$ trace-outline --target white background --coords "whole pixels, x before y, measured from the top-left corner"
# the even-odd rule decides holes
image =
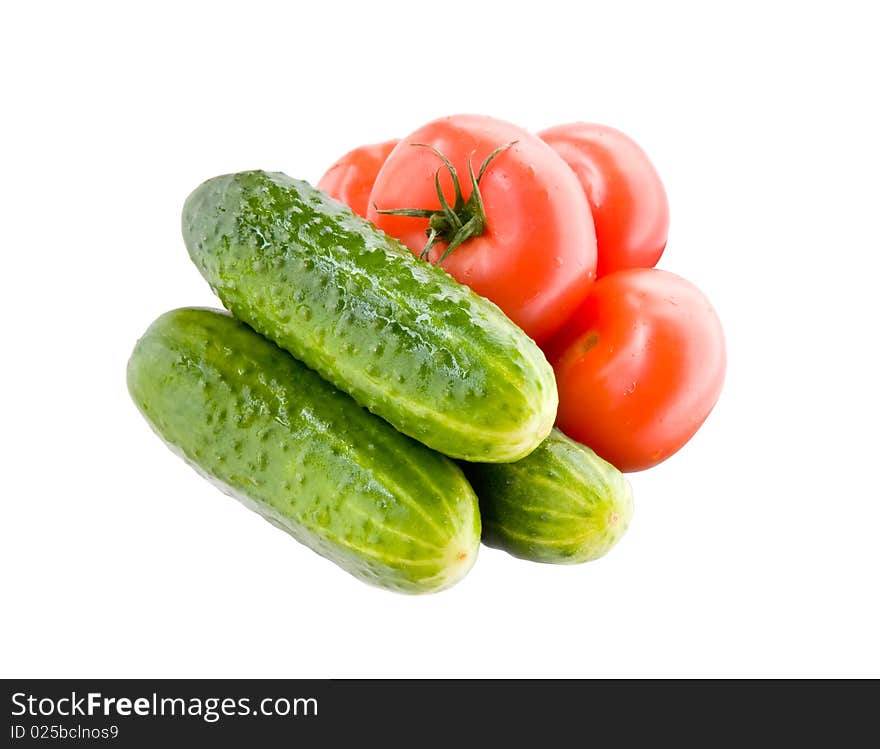
[[[439,3],[143,3],[7,4],[0,21],[2,164],[2,475],[0,665],[2,676],[880,676],[880,491],[878,485],[880,122],[877,114],[879,57],[870,3],[695,3],[447,2]],[[123,371],[131,346],[155,316],[175,306],[218,304],[187,257],[179,232],[179,212],[186,194],[208,176],[248,168],[278,169],[314,182],[335,158],[353,146],[405,134],[434,117],[464,111],[490,114],[535,129],[580,118],[618,126],[642,144],[663,176],[671,202],[672,228],[661,266],[693,279],[714,301],[728,333],[729,370],[721,402],[692,443],[663,465],[631,477],[637,504],[631,531],[606,558],[576,568],[534,565],[485,548],[471,574],[453,590],[428,597],[405,597],[364,586],[215,490],[157,441],[128,398]]]

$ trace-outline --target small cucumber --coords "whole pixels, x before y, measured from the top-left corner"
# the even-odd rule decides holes
[[[516,463],[500,465],[465,464],[465,471],[479,499],[485,544],[505,550],[515,556],[534,561],[552,563],[577,563],[593,560],[605,554],[625,533],[633,512],[632,489],[622,473],[587,448],[554,429],[549,437],[528,457]]]
[[[319,190],[283,174],[252,171],[210,178],[187,198],[182,219],[183,237],[192,259],[228,310],[401,431],[448,456],[474,461],[500,462],[517,460],[531,452],[548,434],[556,415],[557,393],[553,372],[539,348],[493,304],[454,280],[442,269],[418,260],[406,247]]]
[[[396,431],[279,348],[224,312],[201,309],[178,309],[158,318],[136,345],[127,368],[130,395],[156,432],[204,476],[301,542],[364,581],[400,592],[418,593],[448,588],[466,574],[476,558],[481,530],[476,497],[455,463]]]

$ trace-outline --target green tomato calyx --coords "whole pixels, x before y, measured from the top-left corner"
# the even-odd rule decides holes
[[[494,150],[483,162],[476,174],[468,157],[468,173],[471,185],[471,192],[468,199],[464,200],[457,171],[447,157],[436,148],[427,144],[417,143],[409,144],[414,147],[428,148],[442,160],[443,164],[434,174],[435,186],[441,209],[377,209],[378,214],[405,216],[429,219],[426,231],[427,242],[418,255],[421,260],[428,260],[431,249],[440,241],[445,242],[446,246],[436,264],[441,265],[451,253],[468,240],[481,235],[487,228],[486,214],[479,187],[481,179],[494,159],[518,141],[512,141]],[[451,206],[443,193],[440,183],[440,174],[443,168],[447,169],[452,180],[455,200]]]

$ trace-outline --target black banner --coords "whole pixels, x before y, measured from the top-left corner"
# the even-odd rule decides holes
[[[160,742],[223,742],[246,747],[303,746],[334,746],[343,741],[371,747],[415,747],[449,742],[453,747],[471,747],[478,740],[542,747],[558,743],[588,745],[602,739],[627,746],[637,737],[695,741],[706,747],[731,738],[759,744],[772,740],[788,745],[798,735],[814,741],[824,736],[840,747],[849,739],[877,737],[872,715],[879,701],[877,681],[673,681],[364,680],[4,680],[6,726],[2,745],[25,747],[68,743],[125,746],[156,746]]]

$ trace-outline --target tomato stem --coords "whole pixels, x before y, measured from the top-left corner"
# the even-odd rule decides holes
[[[429,219],[426,231],[427,242],[419,254],[419,258],[427,260],[431,250],[438,241],[446,242],[446,246],[437,262],[440,266],[454,250],[470,239],[481,235],[487,229],[487,221],[479,184],[487,169],[494,159],[519,141],[512,141],[494,150],[482,163],[476,175],[470,158],[468,158],[468,174],[471,185],[471,193],[468,199],[464,200],[457,171],[447,157],[436,148],[427,144],[417,143],[409,144],[415,147],[428,148],[442,160],[443,166],[434,173],[435,188],[441,207],[437,209],[404,208],[400,209],[377,209],[378,214],[382,214]],[[440,173],[444,167],[449,173],[453,184],[454,202],[450,205],[440,186]]]

